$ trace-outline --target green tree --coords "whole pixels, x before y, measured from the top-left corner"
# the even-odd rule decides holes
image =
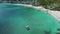
[[[55,10],[60,10],[60,0],[37,0],[37,5],[42,5],[44,7],[48,9]],[[34,5],[36,5],[35,3]]]

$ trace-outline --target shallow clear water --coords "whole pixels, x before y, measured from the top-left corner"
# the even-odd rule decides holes
[[[44,11],[42,10],[38,10],[30,7],[20,6],[9,4],[0,4],[0,34],[56,34],[57,30],[57,29],[59,26],[59,21],[58,21],[50,15]],[[26,26],[29,25],[30,30],[28,30],[27,31]]]

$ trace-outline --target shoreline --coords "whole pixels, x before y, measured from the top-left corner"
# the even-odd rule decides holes
[[[15,5],[19,5],[23,6],[32,7],[37,9],[41,9],[45,11],[49,14],[55,18],[59,21],[60,21],[60,11],[55,11],[43,8],[42,6],[35,6],[24,4],[13,4]]]

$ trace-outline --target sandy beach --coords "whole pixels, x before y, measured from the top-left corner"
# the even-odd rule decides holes
[[[41,9],[45,11],[51,15],[55,18],[60,21],[60,11],[55,11],[43,8],[42,6],[35,6],[24,4],[13,4],[15,5],[19,5],[23,6],[32,7],[37,9]]]

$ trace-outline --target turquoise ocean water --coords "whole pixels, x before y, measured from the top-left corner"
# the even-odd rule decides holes
[[[58,21],[53,17],[44,11],[42,10],[38,10],[30,7],[20,6],[9,4],[0,4],[0,34],[56,34],[57,32],[58,27],[59,29],[59,21]],[[29,25],[30,30],[28,30],[27,31],[26,26]]]

